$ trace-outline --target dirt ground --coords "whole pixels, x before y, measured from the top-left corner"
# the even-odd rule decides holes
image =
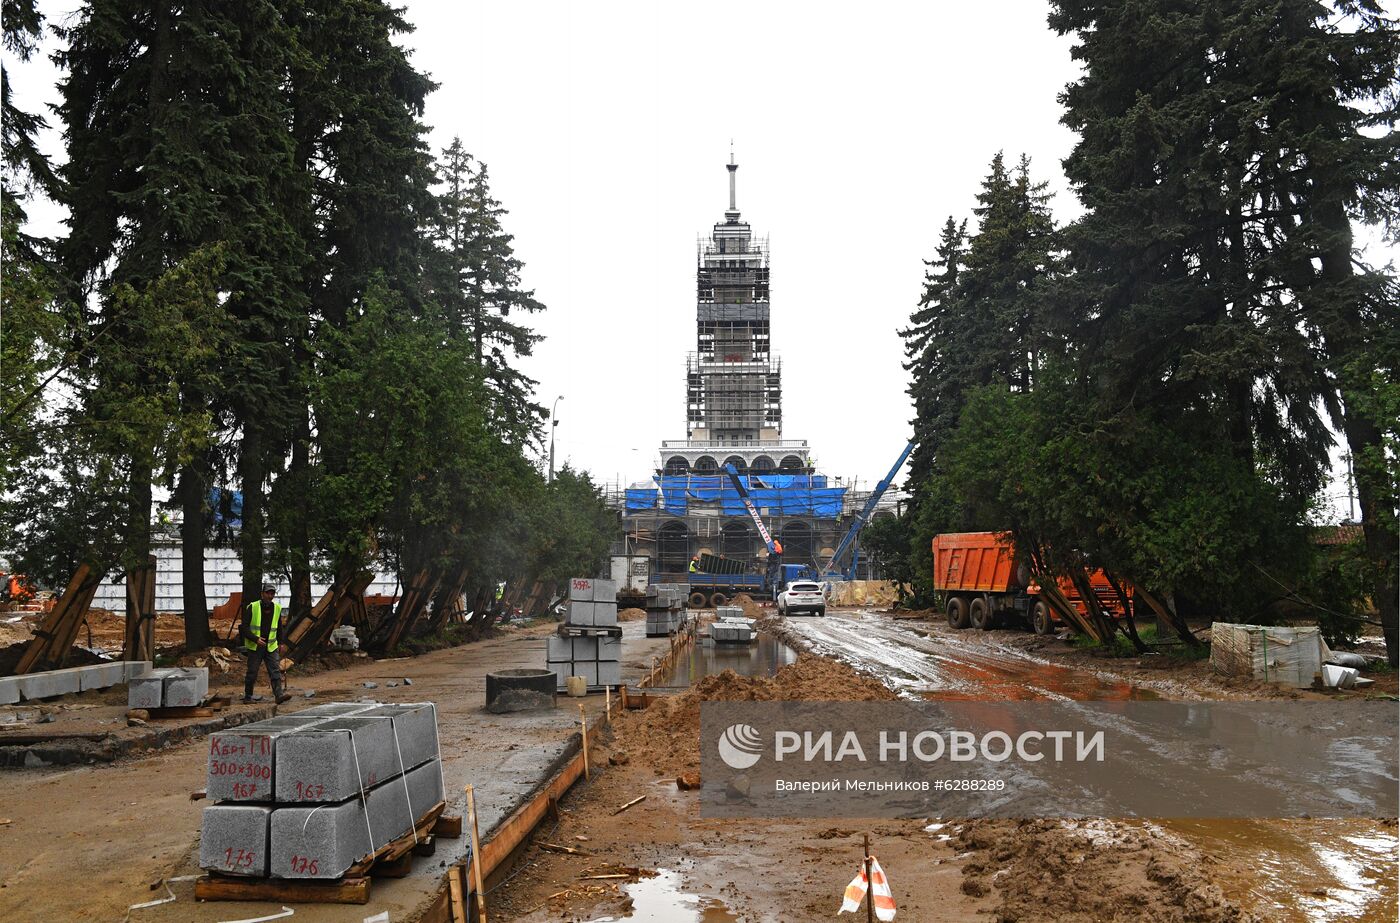
[[[7,772],[2,778],[6,793],[0,801],[0,828],[0,905],[9,921],[121,921],[129,905],[165,896],[152,882],[197,874],[196,853],[203,803],[189,796],[205,786],[207,741],[197,740],[141,756],[98,765]],[[294,692],[317,691],[313,700],[297,697],[281,709],[286,714],[318,702],[370,698],[388,702],[432,701],[437,704],[450,812],[465,814],[462,785],[475,782],[484,835],[519,798],[532,771],[541,772],[575,727],[578,700],[561,700],[558,710],[497,716],[484,712],[484,675],[491,669],[543,665],[547,625],[505,630],[492,639],[415,657],[381,661],[362,659],[291,680]],[[466,840],[442,841],[433,860],[418,860],[409,878],[377,882],[370,905],[351,909],[335,905],[297,905],[296,921],[339,923],[387,911],[394,923],[412,919],[441,881],[442,865],[460,854]],[[191,880],[172,883],[176,902],[131,913],[135,923],[183,923],[251,918],[280,911],[280,905],[263,903],[199,904],[193,901]],[[639,626],[630,626],[624,641],[624,677],[639,675],[636,666],[664,648],[666,639],[644,639]],[[591,716],[603,710],[602,695],[583,700]],[[240,671],[223,680],[241,683]]]
[[[867,618],[853,634],[836,636],[845,664],[803,637],[847,622],[804,620],[786,636],[806,653],[771,679],[711,675],[681,695],[618,720],[608,746],[614,760],[586,787],[569,794],[558,825],[539,833],[491,904],[502,919],[542,923],[547,920],[801,920],[832,919],[861,854],[860,834],[868,831],[890,878],[903,920],[1092,921],[1157,921],[1161,923],[1396,919],[1396,819],[1368,821],[981,821],[946,823],[922,821],[708,821],[700,817],[697,794],[677,787],[677,776],[698,769],[698,705],[709,699],[881,699],[911,692],[900,682],[920,680],[905,630],[915,631],[936,667],[953,675],[945,691],[949,697],[1208,698],[1293,697],[1295,692],[1217,682],[1199,661],[1180,660],[1168,666],[1097,659],[1063,642],[1020,645],[1010,632],[967,633],[948,639],[934,626],[885,623],[878,632]],[[541,843],[581,850],[579,856],[552,851]],[[646,799],[616,815],[619,807],[643,794]]]

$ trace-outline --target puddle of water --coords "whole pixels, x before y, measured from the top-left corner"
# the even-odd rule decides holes
[[[668,683],[673,686],[686,686],[703,677],[720,673],[727,669],[745,676],[771,676],[782,667],[797,661],[797,652],[769,634],[760,633],[753,644],[717,644],[709,639],[697,638],[686,656],[677,663]]]
[[[1249,908],[1267,919],[1297,923],[1331,923],[1345,920],[1360,923],[1393,923],[1400,915],[1394,883],[1400,843],[1392,829],[1355,822],[1326,821],[1293,823],[1264,820],[1178,819],[1153,822],[1205,849],[1229,857],[1230,865],[1216,868],[1212,874]]]
[[[1088,701],[1156,700],[1161,697],[1154,691],[1125,682],[1110,681],[1079,670],[1012,657],[1002,658],[963,650],[956,657],[938,656],[940,670],[949,680],[948,686],[924,693],[924,697],[934,699],[970,699],[1039,700],[1048,699]]]
[[[625,893],[634,900],[631,910],[620,917],[608,916],[594,919],[591,923],[617,923],[624,920],[633,923],[734,923],[739,919],[719,901],[684,892],[681,888],[681,876],[677,871],[661,869],[656,876],[625,886]]]

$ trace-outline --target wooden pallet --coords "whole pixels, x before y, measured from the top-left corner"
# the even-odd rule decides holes
[[[175,706],[132,710],[147,712],[147,720],[172,720],[194,718],[211,717],[231,705],[232,699],[226,696],[216,696],[205,700],[203,704],[196,706]]]
[[[372,879],[404,877],[410,873],[413,855],[432,855],[437,837],[454,838],[461,836],[462,821],[460,816],[444,814],[446,802],[439,802],[419,820],[414,829],[351,866],[341,878],[330,880],[258,878],[245,878],[212,872],[195,881],[196,900],[217,901],[260,901],[294,903],[364,904],[369,902]]]

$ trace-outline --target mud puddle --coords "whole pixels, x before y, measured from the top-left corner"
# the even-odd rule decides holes
[[[682,879],[679,871],[660,869],[654,877],[643,879],[624,888],[625,895],[632,901],[630,910],[619,916],[611,915],[595,918],[589,923],[617,923],[624,920],[633,923],[734,923],[739,919],[719,901],[687,893],[682,888]]]
[[[1220,860],[1212,874],[1226,891],[1264,919],[1296,923],[1331,923],[1343,920],[1390,923],[1400,917],[1397,901],[1396,870],[1400,852],[1395,823],[1292,820],[1191,820],[1153,822]],[[872,673],[905,697],[944,700],[1064,700],[1087,701],[1146,700],[1161,698],[1155,691],[1074,668],[1043,663],[1017,654],[944,637],[931,637],[912,627],[864,612],[849,617],[785,621],[786,626],[820,652]]]
[[[780,668],[797,661],[797,651],[767,633],[760,633],[752,644],[718,644],[707,638],[697,638],[685,657],[680,658],[667,682],[668,686],[685,687],[702,678],[731,670],[742,676],[773,676]]]
[[[1331,923],[1342,920],[1363,923],[1390,923],[1400,917],[1395,881],[1400,845],[1394,825],[1333,821],[1179,819],[1153,822],[1221,860],[1214,876],[1221,886],[1240,896],[1241,902],[1264,918],[1289,923]]]
[[[1115,682],[1073,668],[1041,663],[1009,653],[1002,654],[939,638],[932,638],[892,620],[863,612],[850,617],[784,620],[785,627],[810,642],[817,651],[878,675],[887,685],[906,696],[932,699],[1101,701],[1158,699],[1158,693],[1126,682]]]

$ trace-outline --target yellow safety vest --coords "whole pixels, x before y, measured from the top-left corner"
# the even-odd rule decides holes
[[[281,605],[274,602],[271,625],[268,634],[266,650],[272,652],[278,649],[277,635],[282,609]],[[250,605],[250,631],[255,637],[261,634],[261,599]],[[253,651],[259,649],[255,641],[245,639],[244,646],[247,650]]]

